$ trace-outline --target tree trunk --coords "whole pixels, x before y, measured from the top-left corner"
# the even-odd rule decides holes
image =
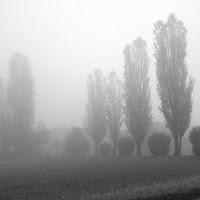
[[[141,143],[139,141],[137,144],[137,150],[136,155],[142,155],[141,148]]]
[[[181,145],[179,145],[178,148],[178,155],[181,155]]]
[[[114,136],[113,141],[112,155],[115,156],[116,156],[116,138]]]
[[[174,152],[174,156],[176,156],[180,155],[180,147],[179,142],[178,138],[179,139],[177,134],[174,138],[174,148],[175,146]]]
[[[178,155],[181,155],[181,139],[183,139],[179,136],[178,151]]]
[[[98,156],[98,148],[99,146],[96,142],[94,149],[95,147],[94,151],[95,149],[94,155],[97,156]]]
[[[116,156],[116,144],[117,143],[113,142],[113,146],[112,153],[113,156]]]

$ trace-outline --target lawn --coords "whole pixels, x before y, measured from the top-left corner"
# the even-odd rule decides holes
[[[190,156],[170,157],[158,157],[144,156],[140,157],[134,156],[132,157],[103,157],[73,158],[41,160],[36,160],[4,161],[0,161],[0,199],[22,199],[26,200],[31,199],[84,199],[133,199],[137,197],[145,198],[162,194],[178,193],[190,195],[191,191],[198,193],[198,185],[200,185],[200,158]]]

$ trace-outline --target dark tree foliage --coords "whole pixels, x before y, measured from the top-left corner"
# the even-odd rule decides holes
[[[132,137],[121,137],[118,142],[117,146],[118,150],[118,154],[122,156],[130,156],[135,150],[135,143]]]
[[[12,136],[14,145],[17,147],[17,151],[19,152],[23,151],[24,153],[26,147],[29,146],[31,131],[34,120],[34,105],[35,96],[34,81],[31,70],[29,59],[25,55],[18,53],[14,53],[9,63],[9,76],[7,90],[8,110],[11,117],[12,124],[13,130],[13,134]]]
[[[133,137],[136,143],[137,147],[137,155],[142,155],[141,149],[141,145],[145,138],[145,137],[149,130],[150,126],[152,122],[151,107],[150,97],[149,76],[148,78],[149,59],[147,53],[147,46],[145,41],[141,38],[137,38],[137,39],[133,41],[132,45],[127,45],[123,51],[125,60],[124,71],[124,83],[125,115],[125,123],[130,133]]]
[[[168,135],[164,133],[166,132],[154,132],[156,133],[151,133],[153,134],[148,137],[148,146],[151,154],[153,154],[155,156],[164,156],[168,155],[170,151],[170,147],[171,137]]]
[[[99,147],[99,154],[103,156],[108,156],[110,154],[112,149],[112,145],[110,143],[106,142],[102,142]]]
[[[174,155],[181,155],[181,140],[184,134],[188,128],[191,120],[192,104],[192,100],[191,95],[193,90],[194,82],[191,76],[188,78],[188,72],[187,65],[185,60],[187,53],[186,49],[187,45],[186,34],[187,36],[187,31],[182,21],[177,19],[174,14],[170,14],[166,23],[161,21],[157,21],[154,26],[155,27],[154,32],[154,47],[155,51],[154,56],[156,60],[156,73],[158,82],[157,87],[158,94],[161,101],[160,111],[161,111],[165,119],[165,123],[167,128],[171,131],[174,140],[175,148]]]
[[[96,155],[98,155],[98,151],[99,145],[102,140],[105,136],[107,131],[106,108],[106,80],[101,71],[102,70],[94,70],[94,75],[90,74],[88,77],[87,88],[88,86],[88,102],[86,105],[86,115],[84,118],[84,127],[86,132],[92,139],[94,144],[95,154]]]
[[[108,76],[107,81],[106,100],[106,114],[109,133],[113,142],[112,155],[116,155],[116,151],[117,141],[119,136],[119,132],[121,128],[123,121],[122,117],[123,115],[123,93],[122,88],[123,90],[122,83],[117,77],[117,75],[113,70]]]
[[[200,156],[200,126],[194,126],[190,132],[189,139],[192,144],[192,151],[195,156]]]
[[[90,149],[90,145],[89,141],[83,131],[82,128],[74,127],[73,127],[70,134],[67,136],[66,143],[66,150],[70,155],[75,156],[85,156]]]

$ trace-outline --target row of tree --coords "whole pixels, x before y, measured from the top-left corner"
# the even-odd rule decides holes
[[[87,84],[88,90],[88,101],[86,105],[86,114],[84,118],[84,128],[93,141],[96,156],[98,154],[99,146],[105,136],[109,134],[113,142],[112,155],[116,155],[116,147],[122,125],[125,124],[129,132],[133,137],[136,144],[137,151],[137,155],[142,154],[141,145],[150,128],[152,121],[149,79],[148,73],[150,62],[147,52],[147,45],[145,41],[139,37],[130,44],[126,45],[123,52],[125,61],[123,81],[120,80],[115,72],[111,72],[106,78],[100,70],[95,70],[94,73],[89,75]],[[166,127],[170,130],[174,140],[175,148],[174,155],[181,155],[181,139],[188,128],[190,124],[192,108],[192,100],[191,96],[194,85],[194,79],[188,75],[187,63],[185,59],[187,54],[187,41],[186,39],[187,31],[182,21],[178,20],[174,14],[170,14],[168,18],[167,22],[157,21],[154,26],[154,55],[156,62],[157,89],[161,104],[159,108],[164,117]],[[35,88],[29,60],[25,55],[16,52],[11,58],[9,65],[9,76],[6,84],[0,79],[0,140],[2,143],[4,152],[8,151],[8,147],[11,145],[15,146],[17,152],[22,152],[37,151],[40,145],[48,140],[48,131],[44,123],[39,123],[36,129],[34,126]]]
[[[67,155],[76,156],[85,156],[90,152],[91,154],[91,144],[88,139],[87,136],[82,128],[74,127],[73,127],[65,140],[65,153],[67,153]],[[158,131],[154,132],[152,132],[152,134],[148,136],[147,140],[147,144],[149,151],[149,153],[153,155],[154,156],[165,156],[169,154],[170,152],[171,140],[171,136],[163,131],[160,132]],[[132,137],[133,136],[127,136],[121,135],[118,139],[117,144],[115,147],[115,149],[117,145],[117,154],[120,156],[132,156],[135,150],[135,142]],[[192,145],[192,153],[196,156],[200,156],[200,126],[194,126],[191,130],[189,135],[189,139]],[[104,156],[108,156],[112,155],[113,150],[114,146],[110,141],[110,138],[106,137],[99,145],[98,154]],[[60,145],[59,143],[57,147],[61,147],[61,143]]]
[[[108,77],[108,82],[106,82],[106,78],[101,74],[103,73],[99,70],[95,70],[93,75],[90,74],[88,78],[88,103],[86,104],[87,114],[84,118],[84,126],[88,134],[92,139],[94,144],[95,156],[98,152],[99,145],[103,139],[106,135],[107,131],[107,125],[108,125],[113,142],[113,154],[117,153],[116,152],[116,140],[119,134],[120,129],[122,125],[123,120],[122,119],[123,112],[122,91],[122,85],[121,81],[117,78],[117,74],[115,72],[111,72]]]
[[[133,137],[135,141],[137,149],[137,155],[141,155],[141,145],[150,128],[152,121],[149,79],[148,72],[150,62],[147,52],[147,45],[145,41],[139,37],[133,41],[133,43],[126,46],[123,52],[125,60],[123,82],[119,80],[115,72],[111,72],[106,79],[100,70],[95,70],[93,76],[91,73],[88,77],[88,101],[86,105],[86,114],[84,118],[84,126],[86,131],[93,141],[95,149],[95,155],[98,155],[98,147],[102,140],[108,132],[111,136],[113,143],[113,150],[112,154],[116,155],[116,143],[123,121],[129,132]],[[166,126],[170,131],[174,140],[175,150],[174,155],[181,155],[181,140],[184,134],[189,127],[191,119],[192,105],[192,99],[191,97],[194,85],[194,79],[188,75],[187,63],[185,59],[187,54],[187,41],[186,39],[187,31],[182,21],[178,20],[174,14],[170,14],[167,21],[168,22],[158,21],[154,24],[154,56],[156,60],[157,91],[161,102],[159,109],[164,117]]]

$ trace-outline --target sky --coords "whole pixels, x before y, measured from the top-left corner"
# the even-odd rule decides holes
[[[196,80],[193,95],[193,100],[194,104],[192,116],[192,125],[200,124],[200,94],[199,90],[200,86],[200,55],[199,51],[200,41],[200,2],[197,0],[168,0],[164,1],[160,0],[120,0],[82,0],[78,1],[74,0],[0,0],[0,77],[7,81],[8,73],[8,63],[13,53],[18,52],[27,55],[31,63],[32,72],[35,80],[36,88],[36,104],[35,115],[36,121],[43,120],[49,128],[77,125],[82,127],[82,119],[85,114],[85,104],[87,100],[87,89],[86,84],[88,74],[99,68],[106,75],[113,70],[117,72],[119,77],[122,79],[124,63],[123,50],[126,44],[130,43],[139,36],[146,40],[148,53],[151,61],[149,71],[151,90],[152,111],[154,120],[163,122],[163,118],[158,110],[158,106],[160,102],[156,91],[155,62],[153,55],[153,35],[154,23],[158,20],[166,21],[169,14],[174,12],[177,18],[183,21],[188,31],[187,40],[188,40],[187,57],[187,61],[189,72]]]

